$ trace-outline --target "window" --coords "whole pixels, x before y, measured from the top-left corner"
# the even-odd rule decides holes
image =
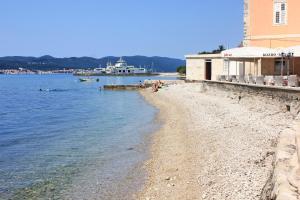
[[[276,12],[276,17],[275,21],[276,19],[276,24],[279,24],[280,22],[280,12]]]
[[[274,16],[273,23],[276,25],[283,25],[287,24],[287,5],[286,0],[275,0],[274,3]]]

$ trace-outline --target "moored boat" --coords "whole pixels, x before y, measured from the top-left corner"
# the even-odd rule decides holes
[[[82,82],[90,82],[94,80],[90,78],[89,78],[79,78],[79,81]]]
[[[132,65],[128,65],[126,61],[121,57],[115,64],[113,64],[110,62],[108,62],[105,68],[96,68],[93,70],[83,70],[75,72],[74,75],[83,76],[106,76],[104,75],[111,76],[130,76],[155,75],[159,75],[154,73],[153,73],[145,68],[141,67],[136,67]]]

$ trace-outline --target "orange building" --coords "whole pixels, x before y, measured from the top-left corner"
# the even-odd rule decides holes
[[[187,65],[187,79],[192,80],[216,80],[222,76],[226,76],[228,81],[231,75],[242,79],[252,77],[257,82],[267,76],[275,77],[278,76],[283,77],[286,81],[290,75],[294,75],[300,78],[300,0],[244,0],[244,34],[243,47],[236,48],[225,50],[221,54],[205,55],[186,55]]]
[[[269,48],[285,47],[294,46],[300,45],[300,0],[244,0],[244,46],[268,47]]]

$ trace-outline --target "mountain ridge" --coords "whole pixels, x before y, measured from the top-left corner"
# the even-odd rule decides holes
[[[119,58],[115,56],[107,56],[100,58],[95,58],[86,56],[80,57],[71,57],[57,58],[50,55],[39,56],[41,57],[23,56],[10,56],[0,57],[0,69],[17,69],[21,67],[33,70],[54,70],[66,68],[79,69],[83,69],[101,67],[105,67],[107,62],[115,63]],[[137,67],[141,66],[155,71],[164,72],[175,72],[178,66],[185,65],[185,61],[177,58],[173,58],[157,56],[151,56],[151,57],[139,55],[135,55],[133,56],[125,56],[121,57],[130,65],[133,65]]]

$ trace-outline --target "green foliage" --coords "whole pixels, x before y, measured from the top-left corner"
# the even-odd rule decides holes
[[[211,54],[212,52],[207,51],[204,51],[197,53],[201,55],[204,54]]]
[[[220,53],[225,50],[227,49],[223,46],[225,45],[220,45],[217,47],[219,48],[211,51],[204,51],[197,53],[201,55],[202,54],[216,54]]]
[[[176,71],[181,74],[186,74],[186,66],[179,66]]]

